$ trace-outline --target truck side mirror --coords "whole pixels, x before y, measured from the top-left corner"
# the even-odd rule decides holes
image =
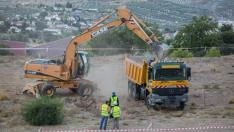
[[[191,80],[191,68],[189,67],[187,67],[187,76],[188,80]]]

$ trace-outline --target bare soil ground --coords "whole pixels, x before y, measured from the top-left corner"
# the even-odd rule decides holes
[[[189,127],[195,127],[209,125],[234,125],[234,56],[228,56],[217,58],[199,58],[183,59],[192,69],[192,76],[189,101],[184,111],[180,111],[168,109],[163,109],[159,111],[149,110],[145,107],[143,101],[137,101],[132,100],[127,97],[127,79],[124,74],[123,55],[117,55],[119,56],[97,57],[91,57],[91,64],[90,73],[87,77],[88,79],[93,81],[97,84],[98,88],[96,95],[97,102],[90,107],[86,108],[77,106],[75,102],[79,99],[78,95],[72,93],[68,90],[62,89],[58,90],[57,96],[63,98],[65,102],[65,119],[61,125],[51,126],[45,126],[41,128],[64,129],[98,129],[99,122],[99,118],[97,109],[102,100],[108,99],[112,91],[116,92],[120,98],[120,103],[122,111],[122,117],[120,121],[121,128],[147,128],[152,123],[151,128],[166,128]],[[25,61],[25,58],[17,57],[5,57],[1,59],[0,68],[0,130],[7,130],[12,132],[21,131],[37,131],[40,127],[30,125],[24,121],[21,115],[21,108],[22,104],[34,98],[30,96],[20,94],[22,89],[27,82],[32,82],[32,80],[23,78],[23,65]],[[108,128],[111,128],[111,119]],[[220,132],[224,130],[216,130]],[[234,130],[226,130],[230,132]]]

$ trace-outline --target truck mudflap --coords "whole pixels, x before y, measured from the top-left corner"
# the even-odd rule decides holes
[[[188,94],[184,94],[179,96],[160,96],[156,94],[150,94],[152,95],[148,95],[147,100],[147,105],[151,106],[152,107],[157,106],[155,105],[159,106],[157,105],[164,107],[181,107],[181,104],[182,105],[186,105],[185,104],[188,100]],[[182,106],[183,108],[185,106]]]

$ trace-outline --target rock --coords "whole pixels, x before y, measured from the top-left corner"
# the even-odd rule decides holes
[[[228,103],[230,104],[234,104],[234,97],[230,98],[230,99]]]
[[[172,113],[171,112],[171,116],[176,117],[182,117],[184,113],[183,111],[177,111]]]

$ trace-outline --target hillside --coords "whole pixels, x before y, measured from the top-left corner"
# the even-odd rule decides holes
[[[126,6],[132,10],[137,15],[141,18],[152,23],[156,23],[163,28],[167,27],[176,28],[176,29],[185,24],[189,22],[193,16],[202,15],[207,15],[212,16],[218,20],[234,20],[234,1],[232,0],[174,0],[69,0],[74,5],[74,7],[81,9],[98,9],[100,14],[112,12],[117,7],[122,6]],[[0,0],[0,5],[5,6],[12,6],[16,4],[39,4],[43,3],[44,4],[53,5],[56,3],[66,3],[68,0],[53,0],[48,1],[44,0],[36,0],[38,1],[30,0],[13,0],[9,1],[5,0]],[[0,7],[0,13],[4,11]]]

